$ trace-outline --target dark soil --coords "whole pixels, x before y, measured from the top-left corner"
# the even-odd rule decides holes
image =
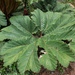
[[[70,63],[69,67],[67,68],[63,68],[62,72],[61,70],[52,71],[48,71],[47,69],[42,68],[41,71],[36,75],[75,75],[75,63]]]

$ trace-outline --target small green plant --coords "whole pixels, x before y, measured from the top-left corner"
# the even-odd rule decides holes
[[[0,59],[1,64],[0,73],[3,75],[23,75],[36,75],[36,73],[40,71],[42,65],[46,69],[54,71],[57,67],[58,65],[56,64],[62,64],[60,65],[64,67],[68,67],[68,66],[71,61],[75,61],[75,20],[74,13],[71,13],[74,15],[69,15],[69,13],[63,14],[63,11],[66,11],[68,8],[68,7],[71,9],[73,10],[72,8],[65,6],[67,5],[63,4],[62,5],[59,9],[60,3],[57,7],[58,2],[57,4],[56,0],[53,4],[52,0],[50,5],[49,0],[45,1],[47,0],[41,1],[44,5],[46,11],[44,13],[43,10],[41,7],[36,7],[36,9],[35,10],[32,6],[33,12],[30,11],[31,6],[35,4],[40,2],[40,0],[38,0],[35,2],[36,0],[30,0],[30,2],[28,2],[29,0],[26,3],[26,0],[21,0],[24,2],[20,4],[22,5],[20,6],[16,5],[16,4],[14,5],[15,7],[11,12],[9,8],[6,15],[6,13],[5,12],[1,6],[0,9],[3,11],[0,11],[0,47],[0,54],[1,58]],[[26,13],[25,9],[29,10],[29,13],[31,14],[23,14]],[[3,3],[9,3],[9,6],[11,9],[9,0],[8,1]],[[8,16],[10,24],[8,22],[7,18]],[[61,10],[62,8],[63,10],[62,12]],[[10,12],[10,13],[8,12],[9,10]],[[47,3],[47,8],[46,6]],[[48,6],[49,4],[49,8]],[[68,10],[67,12],[69,12]],[[10,14],[10,18],[9,16]],[[12,3],[11,4],[12,6]],[[38,8],[40,9],[37,9]]]
[[[67,67],[69,65],[70,61],[74,61],[74,54],[71,49],[73,48],[70,43],[68,44],[67,44],[63,41],[68,40],[72,40],[73,43],[74,41],[75,35],[74,31],[75,32],[74,26],[75,22],[75,18],[72,16],[60,13],[56,13],[50,12],[45,13],[38,9],[33,12],[31,17],[25,16],[17,16],[13,17],[10,19],[11,25],[7,27],[2,29],[0,33],[0,41],[2,41],[6,39],[10,39],[9,41],[5,43],[1,50],[1,55],[3,56],[4,62],[4,66],[12,65],[15,62],[17,62],[18,68],[20,73],[23,74],[25,71],[30,70],[34,72],[39,72],[41,67],[41,65],[50,70],[55,70],[57,66],[57,59],[61,65],[65,67]],[[42,57],[38,56],[38,47],[42,48],[42,50],[44,50]],[[70,50],[70,46],[72,47]]]

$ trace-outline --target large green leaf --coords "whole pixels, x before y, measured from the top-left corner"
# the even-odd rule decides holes
[[[6,26],[7,24],[5,15],[1,12],[3,11],[0,11],[0,26]]]
[[[0,36],[0,41],[4,40],[5,39],[11,39],[16,40],[24,38],[25,39],[32,37],[32,34],[36,32],[35,30],[35,26],[33,22],[31,21],[29,17],[17,16],[16,17],[12,17],[10,20],[12,24],[12,25],[1,30],[3,31],[0,33],[1,38]],[[11,35],[11,33],[12,33],[12,34]]]
[[[69,65],[70,61],[74,61],[74,54],[73,54],[71,49],[70,49],[68,45],[61,41],[49,41],[49,38],[45,38],[43,37],[38,40],[38,45],[43,48],[44,48],[46,53],[40,58],[40,61],[41,65],[42,65],[46,68],[50,70],[52,70],[56,69],[56,67],[57,65],[56,66],[57,60],[58,60],[60,64],[64,66],[65,67],[67,67]]]
[[[51,39],[56,40],[57,39],[59,40],[66,39],[64,40],[69,39],[73,38],[74,40],[75,35],[74,37],[75,33],[74,32],[75,30],[74,25],[75,27],[74,23],[75,25],[75,18],[73,16],[66,14],[63,15],[62,13],[56,13],[50,12],[44,13],[38,9],[36,10],[34,10],[36,11],[31,14],[33,14],[32,18],[35,24],[37,25],[38,29],[39,30],[45,35],[46,33],[46,36],[44,37],[48,38],[49,37]]]
[[[71,57],[73,57],[73,53],[72,52],[69,48],[68,45],[64,44],[63,42],[57,41],[49,41],[47,42],[48,46],[48,49],[51,50],[51,51],[54,55],[54,57],[55,55],[59,62],[60,63],[65,67],[67,67],[70,61],[74,61],[75,60]],[[61,57],[61,55],[62,55],[62,56]]]
[[[4,63],[5,66],[10,65],[17,61],[18,59],[18,69],[19,69],[21,73],[23,73],[27,70],[31,70],[35,72],[38,72],[40,69],[40,65],[38,61],[37,52],[37,48],[35,42],[28,44],[27,45],[28,41],[27,39],[27,41],[23,40],[18,40],[20,41],[11,41],[5,44],[5,46],[4,46],[2,51],[1,52],[2,55],[4,55],[4,59],[5,65]]]
[[[43,31],[45,28],[47,24],[47,21],[45,13],[41,12],[43,11],[37,10],[39,11],[35,10],[35,12],[32,12],[33,16],[31,17],[35,24],[39,29],[37,30]]]
[[[6,39],[11,40],[5,44],[2,48],[1,51],[1,55],[3,55],[4,62],[4,66],[7,66],[13,64],[15,62],[17,62],[19,71],[22,73],[23,73],[27,70],[32,70],[33,72],[37,72],[39,71],[41,66],[39,65],[43,65],[46,68],[50,70],[55,70],[57,66],[57,61],[62,65],[65,67],[67,67],[69,65],[70,61],[74,61],[74,54],[72,50],[70,49],[69,45],[62,41],[62,40],[66,40],[70,41],[71,40],[73,41],[75,37],[75,18],[73,16],[60,13],[49,12],[45,13],[38,9],[33,12],[31,17],[25,16],[19,16],[13,17],[10,19],[11,25],[7,27],[2,29],[0,33],[0,41],[2,41]],[[38,46],[43,48],[44,49],[44,53],[41,58],[39,57],[37,52],[38,50]],[[39,37],[38,35],[39,33]]]

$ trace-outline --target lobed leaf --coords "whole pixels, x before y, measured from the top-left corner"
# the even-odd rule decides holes
[[[23,40],[18,40],[20,41],[11,41],[5,44],[6,45],[2,48],[1,55],[5,55],[3,56],[4,58],[4,66],[10,65],[17,61],[18,61],[18,68],[21,73],[23,73],[27,70],[31,70],[35,72],[38,72],[40,69],[40,65],[38,61],[37,52],[37,48],[35,42],[31,43],[28,44],[28,39],[27,41]]]
[[[70,46],[61,40],[72,40],[72,42],[74,42],[75,34],[75,18],[71,15],[54,12],[50,12],[50,11],[46,13],[42,12],[42,11],[38,9],[33,12],[31,17],[25,16],[19,16],[13,17],[10,19],[11,25],[7,27],[2,29],[0,33],[0,41],[2,41],[6,39],[7,39],[10,41],[5,44],[4,45],[1,50],[1,55],[3,55],[4,62],[4,66],[12,65],[15,62],[17,62],[19,71],[23,74],[24,72],[28,70],[32,70],[34,72],[38,72],[40,69],[41,65],[42,65],[46,68],[50,70],[52,70],[56,69],[58,61],[62,66],[67,67],[69,65],[70,61],[75,61],[75,59],[74,52],[70,49],[74,49],[73,43],[72,46]],[[38,52],[37,54],[38,48],[38,46],[44,49],[45,53],[43,54],[41,58],[38,58]],[[40,31],[41,33],[38,32]],[[40,36],[37,35],[39,34]]]

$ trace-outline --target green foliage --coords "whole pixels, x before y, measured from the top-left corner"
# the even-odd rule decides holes
[[[5,16],[2,12],[1,10],[0,13],[0,26],[6,26],[7,24]]]
[[[33,3],[33,7],[36,8],[38,8],[42,10],[42,11],[46,11],[53,10],[57,3],[57,0],[40,0],[37,2]]]
[[[74,15],[75,13],[75,8],[71,7],[69,3],[63,4],[65,3],[57,2],[57,4],[55,8],[52,10],[55,12],[59,12],[71,15]]]
[[[1,55],[3,56],[4,62],[4,66],[12,65],[15,62],[17,62],[18,68],[20,73],[23,74],[24,74],[25,71],[30,70],[34,72],[39,72],[41,67],[41,65],[48,69],[49,70],[55,70],[57,66],[57,61],[59,61],[59,62],[62,66],[67,67],[69,65],[70,61],[75,61],[74,54],[70,48],[71,47],[62,40],[66,40],[70,41],[70,40],[74,41],[75,35],[75,18],[72,16],[71,15],[54,12],[50,12],[50,11],[45,13],[38,9],[33,12],[31,17],[25,16],[17,16],[13,17],[10,19],[11,25],[2,29],[0,33],[0,41],[2,41],[6,39],[10,40],[9,41],[5,43],[1,50]],[[37,50],[38,52],[38,46],[44,49],[44,54],[40,56],[42,56],[43,57],[38,57]]]
[[[33,3],[33,7],[36,8],[38,8],[45,12],[49,11],[58,12],[65,13],[66,14],[70,14],[74,15],[75,13],[75,8],[71,7],[72,6],[68,3],[65,4],[55,0],[49,0],[51,1],[47,0],[46,1],[44,0],[42,1],[38,1],[40,2]]]
[[[0,3],[3,5],[1,6],[0,4],[0,10],[1,8],[0,15],[0,74],[3,75],[36,75],[36,73],[40,71],[41,67],[42,66],[47,69],[53,71],[57,68],[63,70],[62,69],[59,65],[59,68],[58,67],[59,64],[64,67],[68,67],[68,66],[71,61],[75,61],[75,18],[74,16],[75,12],[75,8],[72,8],[69,3],[65,4],[62,3],[56,1],[58,0],[14,0],[13,1],[12,3],[11,0],[1,0]],[[27,13],[29,12],[28,17],[27,15],[23,13]],[[7,5],[5,9],[5,4]],[[34,9],[35,7],[36,9],[35,11]],[[18,1],[19,1],[21,2],[19,3]],[[43,52],[43,54],[40,53]],[[10,22],[9,20],[10,17]],[[33,7],[34,5],[34,8]],[[38,8],[40,9],[37,9]],[[32,11],[34,12],[31,12]]]
[[[4,68],[0,69],[0,74],[3,75],[21,75],[17,73],[17,70],[16,72],[12,71],[13,70],[8,68],[2,67]]]
[[[32,4],[34,2],[38,2],[40,0],[29,0],[29,3]]]

